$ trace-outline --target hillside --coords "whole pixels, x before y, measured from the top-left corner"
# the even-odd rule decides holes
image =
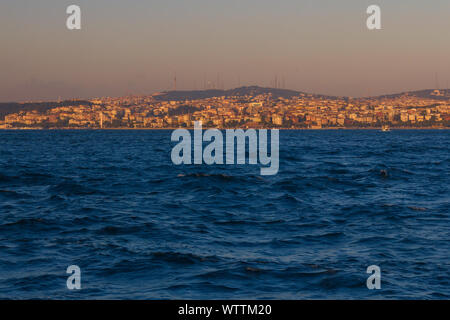
[[[34,110],[43,113],[50,109],[57,107],[67,106],[90,105],[90,102],[81,100],[75,101],[69,100],[71,101],[55,102],[40,102],[32,103],[34,102],[26,103],[17,103],[13,102],[9,103],[0,103],[0,120],[4,120],[5,115],[16,113],[22,111],[32,111]]]
[[[396,98],[407,96],[421,98],[426,98],[440,100],[450,100],[450,91],[449,89],[445,90],[439,90],[440,95],[436,95],[436,90],[434,89],[426,89],[428,90],[423,90],[404,92],[395,94],[376,96],[378,97],[371,97],[376,99],[385,98],[391,99]]]
[[[271,94],[275,98],[289,98],[306,94],[307,93],[285,89],[267,88],[256,86],[249,86],[226,90],[206,90],[184,91],[172,91],[164,92],[154,97],[158,100],[163,101],[172,100],[170,101],[193,100],[217,97],[248,96],[255,96],[265,94]],[[312,96],[319,97],[338,98],[324,95],[311,94]]]

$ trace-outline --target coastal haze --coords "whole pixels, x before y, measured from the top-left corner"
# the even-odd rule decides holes
[[[346,0],[342,1],[282,1],[252,0],[208,1],[204,0],[182,1],[132,1],[80,0],[75,2],[82,10],[82,30],[68,30],[65,25],[67,17],[66,9],[73,1],[17,1],[3,1],[0,5],[0,37],[2,46],[0,64],[0,102],[69,99],[146,94],[174,89],[174,79],[176,75],[178,90],[225,89],[254,85],[265,87],[282,87],[299,91],[337,96],[360,97],[426,89],[445,89],[450,78],[450,43],[446,30],[450,30],[450,3],[446,0],[435,0],[430,3],[419,1],[377,1],[382,13],[382,30],[369,31],[366,26],[366,9],[373,1]]]

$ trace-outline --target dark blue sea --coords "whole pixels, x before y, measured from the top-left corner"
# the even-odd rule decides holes
[[[171,161],[171,131],[4,131],[0,132],[0,298],[25,299],[352,299],[450,299],[450,130],[402,130],[389,132],[340,130],[330,131],[280,131],[280,170],[276,176],[260,176],[260,166],[174,166]],[[366,268],[375,264],[381,268],[381,290],[368,290]],[[81,269],[81,290],[68,290],[66,268],[77,264]]]

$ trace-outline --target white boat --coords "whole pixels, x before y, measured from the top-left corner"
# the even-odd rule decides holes
[[[383,125],[381,131],[383,132],[387,132],[391,131],[389,126],[387,125]]]

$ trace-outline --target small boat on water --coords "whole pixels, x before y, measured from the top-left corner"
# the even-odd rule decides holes
[[[387,125],[383,125],[381,131],[383,132],[387,132],[391,131],[390,127]]]

